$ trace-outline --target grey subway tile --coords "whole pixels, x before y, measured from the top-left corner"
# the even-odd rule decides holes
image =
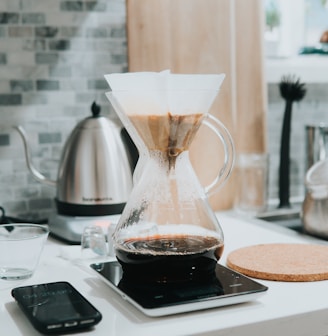
[[[49,50],[66,50],[70,49],[70,41],[68,40],[52,40],[48,42]]]
[[[87,37],[100,38],[105,38],[109,36],[108,29],[105,27],[98,27],[94,28],[87,28],[86,31],[86,35]]]
[[[14,93],[26,91],[30,91],[34,90],[34,84],[32,80],[10,80],[10,88],[12,93]]]
[[[108,89],[108,86],[107,82],[103,79],[99,79],[91,80],[92,79],[88,80],[88,89],[94,90],[92,89],[104,90]]]
[[[0,24],[15,24],[19,23],[19,15],[18,13],[6,12],[0,12]]]
[[[35,60],[36,64],[47,64],[52,65],[58,63],[59,57],[58,53],[49,53],[43,52],[45,53],[40,52],[35,54]]]
[[[60,32],[61,36],[65,38],[76,37],[80,37],[82,36],[82,32],[80,27],[76,26],[63,26],[65,27],[60,27]]]
[[[8,214],[17,213],[17,211],[25,211],[27,210],[27,206],[26,201],[15,200],[13,201],[7,201],[3,202],[2,206],[6,209],[6,213]],[[15,181],[13,184],[16,184],[17,177],[15,177]]]
[[[21,94],[0,94],[0,105],[21,105],[22,103],[22,98]]]
[[[2,65],[7,63],[7,54],[5,53],[0,53],[0,64]]]
[[[39,199],[31,199],[28,201],[29,207],[29,208],[34,209],[39,209],[48,208],[52,206],[52,199],[48,198],[41,198]]]
[[[125,26],[121,25],[123,26],[113,27],[112,27],[110,32],[110,36],[114,38],[124,38],[126,35],[126,31]]]
[[[61,133],[57,132],[59,133],[39,133],[38,137],[39,141],[39,144],[46,144],[61,143]]]
[[[54,66],[49,66],[49,76],[52,77],[59,77],[64,78],[71,77],[72,74],[72,70],[71,66],[56,65]]]
[[[0,26],[0,38],[6,37],[7,33],[7,29],[6,28],[8,27]]]
[[[46,20],[45,13],[23,13],[22,16],[22,23],[25,24],[45,24],[46,22]]]
[[[35,36],[37,37],[52,38],[57,36],[59,31],[59,28],[54,26],[41,26],[39,27],[35,27]]]
[[[22,94],[23,98],[23,105],[44,105],[48,104],[48,99],[47,95],[40,92],[25,92]]]
[[[39,91],[55,91],[59,90],[59,81],[55,80],[37,80],[36,83],[36,89]]]
[[[111,64],[121,64],[125,62],[127,62],[127,55],[124,54],[116,55],[115,54],[110,56],[111,62]]]
[[[81,1],[61,1],[60,5],[60,9],[63,11],[83,11],[83,2]]]
[[[11,37],[34,37],[34,32],[31,26],[9,26],[8,29],[8,36]]]
[[[10,145],[10,139],[8,134],[0,134],[0,146],[6,146]]]
[[[46,50],[46,43],[44,39],[28,39],[24,40],[22,48],[24,49],[22,50],[33,51],[42,51]]]
[[[107,3],[103,2],[93,1],[86,1],[85,4],[85,10],[88,11],[94,11],[105,12],[107,9]]]

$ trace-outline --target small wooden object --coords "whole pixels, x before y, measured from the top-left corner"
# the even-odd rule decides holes
[[[236,271],[248,276],[260,279],[291,282],[300,282],[328,280],[328,246],[311,244],[288,244],[278,243],[276,244],[262,244],[241,248],[230,253],[227,258],[227,266]]]

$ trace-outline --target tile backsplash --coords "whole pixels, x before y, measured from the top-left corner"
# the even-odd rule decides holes
[[[47,218],[54,208],[55,189],[41,184],[33,179],[26,165],[22,140],[13,126],[22,125],[28,134],[33,164],[49,178],[56,179],[59,158],[65,141],[68,135],[78,122],[90,114],[90,106],[94,100],[101,105],[103,114],[115,119],[115,114],[112,110],[104,94],[108,87],[103,77],[104,73],[117,72],[125,72],[127,68],[127,53],[125,0],[73,1],[51,0],[0,0],[0,7],[0,206],[4,207],[8,215],[31,219]],[[294,106],[292,123],[291,146],[291,196],[302,197],[304,193],[303,182],[305,171],[305,124],[309,123],[328,122],[328,84],[308,84],[308,92],[304,100]],[[268,84],[269,102],[267,120],[268,134],[268,150],[271,161],[269,194],[270,198],[277,198],[280,137],[284,104],[279,94],[277,84]]]
[[[47,218],[53,207],[53,199],[55,195],[55,188],[48,187],[34,180],[28,170],[25,159],[22,140],[13,126],[20,125],[24,127],[29,138],[34,165],[47,176],[52,179],[56,178],[59,159],[63,145],[68,135],[78,122],[90,115],[90,108],[93,101],[101,105],[103,115],[116,118],[104,94],[109,87],[102,76],[106,73],[127,71],[125,0],[81,1],[41,0],[1,0],[0,5],[0,183],[0,205],[4,207],[8,215],[31,219]]]

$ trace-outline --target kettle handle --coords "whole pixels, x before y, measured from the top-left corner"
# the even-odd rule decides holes
[[[235,159],[235,153],[234,144],[231,135],[227,129],[217,118],[210,114],[207,114],[205,118],[202,123],[215,133],[214,134],[220,139],[221,143],[222,141],[225,156],[223,165],[220,169],[217,175],[213,181],[208,185],[204,188],[207,195],[214,193],[216,191],[223,186],[230,174],[232,170]]]

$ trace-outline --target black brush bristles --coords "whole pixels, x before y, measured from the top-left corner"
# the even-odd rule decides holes
[[[297,78],[293,75],[286,75],[288,76],[283,76],[279,85],[280,93],[282,97],[286,100],[293,101],[300,101],[305,96],[306,92],[305,83],[301,83],[299,78]]]
[[[286,101],[281,137],[280,159],[279,176],[279,208],[289,208],[291,207],[289,199],[290,195],[290,136],[291,130],[292,108],[294,102],[299,101],[304,98],[306,91],[305,84],[300,82],[300,79],[298,79],[294,76],[288,75],[290,76],[283,76],[279,85],[281,95]]]

